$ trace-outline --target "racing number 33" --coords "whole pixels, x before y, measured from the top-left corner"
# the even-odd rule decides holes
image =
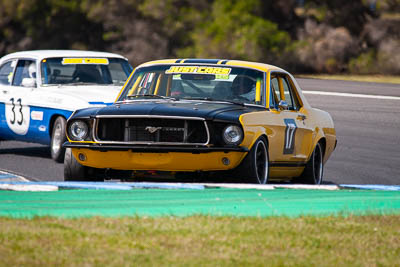
[[[11,98],[10,101],[12,105],[12,110],[11,108],[12,114],[12,118],[10,118],[10,122],[11,124],[15,124],[15,122],[16,122],[20,125],[22,125],[24,117],[23,118],[22,107],[22,102],[21,98],[19,98],[15,101],[14,102],[14,98]],[[20,119],[16,121],[16,108],[18,109],[18,111]],[[19,103],[18,104],[17,107],[16,106],[15,102]]]
[[[9,102],[7,103],[5,112],[7,124],[10,130],[19,135],[24,135],[28,132],[29,128],[30,120],[30,110],[29,106],[23,104],[22,98],[13,97],[9,99]]]

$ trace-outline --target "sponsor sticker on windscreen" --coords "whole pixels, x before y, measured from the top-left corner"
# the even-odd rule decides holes
[[[108,59],[106,58],[63,58],[62,64],[64,65],[69,64],[95,64],[108,65],[109,63]]]
[[[194,74],[208,74],[225,75],[229,75],[231,71],[231,68],[218,67],[198,66],[172,66],[164,72],[167,74],[183,74],[187,73]]]

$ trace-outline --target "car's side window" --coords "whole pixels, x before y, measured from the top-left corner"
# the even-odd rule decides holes
[[[275,94],[275,93],[271,87],[270,90],[270,100],[269,107],[271,108],[275,108],[276,110],[277,106],[277,100]]]
[[[294,102],[292,96],[291,88],[290,87],[286,79],[282,76],[280,79],[282,83],[283,92],[284,94],[284,98],[287,103],[289,107],[289,110],[293,110],[295,109]]]
[[[271,89],[270,106],[276,108],[278,108],[278,104],[280,100],[280,94],[278,77],[276,76],[274,77],[273,78],[272,76],[270,85]]]
[[[24,78],[35,78],[36,80],[36,66],[34,61],[32,60],[19,60],[17,64],[15,72],[14,79],[12,83],[13,86],[21,86],[21,84]]]
[[[278,100],[280,100],[280,93],[279,84],[278,77],[273,77],[271,80],[271,85],[275,93],[278,97]]]
[[[283,74],[278,74],[271,77],[271,88],[273,93],[275,93],[276,101],[278,103],[282,100],[284,100],[288,105],[288,109],[291,110],[297,110],[301,107],[300,106],[296,93],[293,90],[291,83],[287,75]]]
[[[9,61],[7,62],[1,66],[0,67],[0,84],[6,85],[10,85],[12,80],[13,71],[14,69],[15,61]]]
[[[285,99],[287,102],[289,106],[289,110],[299,110],[300,106],[297,96],[292,87],[288,76],[285,75],[281,77],[283,88],[284,93],[285,95]]]

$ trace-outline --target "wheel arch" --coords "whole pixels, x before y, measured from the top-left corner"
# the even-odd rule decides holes
[[[268,151],[269,146],[269,142],[268,135],[264,132],[265,133],[261,133],[257,135],[256,134],[254,138],[253,139],[251,145],[247,148],[250,150],[252,149],[256,142],[256,141],[262,137],[264,137],[265,141],[266,141],[267,149]]]
[[[310,155],[311,157],[311,155],[318,143],[320,143],[322,151],[323,162],[325,163],[327,159],[325,156],[326,156],[327,143],[327,139],[326,134],[323,128],[318,128],[317,126],[316,131],[316,137],[314,140],[311,151]]]
[[[326,146],[326,139],[327,138],[323,137],[319,139],[317,143],[320,143],[321,145],[321,147],[323,155],[322,155],[324,160],[325,156]]]
[[[68,119],[62,114],[58,113],[54,113],[51,117],[49,121],[49,129],[48,133],[50,138],[51,138],[54,126],[55,120],[58,119],[56,118],[60,116],[62,117],[66,120]]]
[[[268,151],[269,143],[268,135],[265,133],[264,133],[260,135],[256,138],[257,141],[260,137],[264,137],[265,141],[266,141],[267,149]],[[254,146],[254,143],[253,144]]]
[[[246,147],[249,151],[252,149],[256,142],[260,137],[264,137],[265,141],[266,139],[267,150],[269,154],[269,146],[268,129],[265,128],[261,126],[251,127],[247,127],[244,125],[242,125],[244,133],[245,132],[246,132],[244,138],[244,139],[241,144],[242,147]],[[241,163],[245,158],[248,154],[247,151],[245,154],[244,152],[239,162],[239,166]]]
[[[318,143],[321,145],[321,146],[323,161],[325,163],[327,159],[326,160],[325,154],[326,156],[326,151],[327,141],[325,136],[319,132],[318,131],[317,135],[312,144],[312,146],[310,150],[310,154],[308,156],[307,161],[309,160]]]
[[[332,153],[335,149],[337,141],[336,136],[336,131],[334,127],[333,119],[328,112],[318,109],[313,108],[309,116],[315,123],[312,124],[313,134],[311,152],[315,149],[316,145],[320,142],[323,155],[323,162],[325,163],[330,157]]]
[[[271,129],[261,126],[250,126],[242,125],[244,133],[244,140],[243,140],[241,145],[246,147],[250,150],[254,145],[257,140],[262,136],[266,139],[267,145],[269,145],[269,141],[268,134],[273,134],[273,132]]]

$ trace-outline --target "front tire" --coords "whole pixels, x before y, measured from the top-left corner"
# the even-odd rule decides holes
[[[51,138],[51,142],[50,146],[51,156],[53,160],[61,164],[64,160],[65,150],[62,145],[66,140],[66,136],[65,132],[66,122],[65,118],[64,118],[60,116],[58,117],[57,117],[54,123]]]
[[[79,163],[75,158],[72,153],[71,148],[67,148],[65,153],[64,164],[64,181],[104,181],[104,169],[99,169],[85,166]]]
[[[257,184],[264,184],[268,183],[269,173],[269,161],[268,146],[265,137],[260,137],[255,143],[250,151],[238,168],[238,172],[241,176],[244,181]]]
[[[64,164],[64,181],[103,181],[108,178],[115,179],[128,179],[132,178],[132,171],[117,170],[96,168],[85,166],[79,163],[75,158],[72,153],[71,148],[67,148],[65,153]]]
[[[64,165],[64,181],[83,181],[88,178],[86,178],[87,171],[87,167],[84,166],[79,163],[75,158],[72,153],[72,152],[71,148],[67,148],[65,152]]]
[[[299,183],[320,185],[322,183],[323,175],[323,152],[322,147],[320,143],[317,143],[317,144],[302,174],[299,178]]]

